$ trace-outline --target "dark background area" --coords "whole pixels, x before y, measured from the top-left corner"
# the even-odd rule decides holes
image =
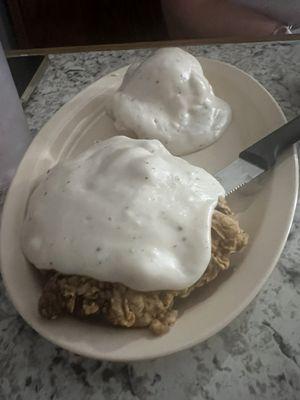
[[[282,0],[278,1],[260,0],[153,0],[0,0],[0,39],[6,51],[27,49],[29,54],[46,54],[33,49],[52,49],[52,52],[58,52],[53,48],[63,48],[91,46],[99,48],[131,48],[145,42],[147,46],[151,43],[161,42],[171,40],[194,40],[211,43],[222,42],[243,42],[254,40],[266,40],[279,39],[287,40],[296,39],[296,35],[287,35],[286,29],[293,25],[293,32],[289,28],[289,33],[299,33],[300,23],[300,0]]]
[[[166,27],[164,23],[160,4],[160,0],[40,0],[6,0],[6,6],[13,29],[16,43],[19,48],[53,47],[113,43],[122,43],[142,41],[151,41],[168,39]]]
[[[20,95],[35,76],[37,71],[43,64],[43,56],[52,52],[79,51],[87,51],[88,47],[83,46],[91,46],[95,49],[129,48],[155,45],[163,46],[165,41],[181,39],[181,44],[191,44],[190,39],[203,43],[208,39],[208,43],[257,40],[274,40],[275,36],[253,35],[247,34],[247,18],[242,26],[242,31],[234,36],[229,37],[226,32],[227,21],[225,25],[224,35],[218,34],[215,18],[216,14],[214,9],[212,14],[213,24],[205,13],[211,0],[207,0],[206,7],[192,12],[188,20],[190,25],[195,15],[199,17],[199,21],[194,24],[198,30],[206,25],[206,32],[189,32],[190,26],[182,28],[181,24],[185,19],[184,15],[186,10],[194,10],[191,5],[200,4],[195,0],[42,0],[0,0],[0,40],[9,58],[9,64]],[[294,3],[292,10],[281,1],[278,5],[274,0],[273,6],[280,6],[277,14],[272,16],[279,19],[281,13],[293,15],[288,18],[299,20],[299,8],[295,0],[289,0],[289,4]],[[251,9],[255,2],[260,8],[262,4],[257,0],[253,3],[248,0],[230,0],[228,4],[242,3]],[[230,11],[224,14],[219,14],[219,21],[223,19],[231,19],[238,24],[239,20],[239,15],[234,19],[234,13]],[[286,40],[296,39],[296,35],[282,35],[279,39]],[[183,29],[179,36],[174,33],[174,21],[176,29]],[[214,4],[218,7],[226,2],[215,0]],[[172,15],[176,17],[170,26],[170,19]],[[181,8],[176,9],[176,5],[181,4]],[[26,57],[17,58],[21,55]],[[266,0],[262,3],[267,4]]]

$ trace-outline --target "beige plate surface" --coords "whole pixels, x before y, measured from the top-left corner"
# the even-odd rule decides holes
[[[37,274],[26,261],[21,251],[19,235],[27,199],[34,182],[39,175],[60,160],[80,152],[96,140],[105,138],[115,134],[111,121],[104,113],[103,105],[109,91],[118,85],[126,69],[126,67],[99,80],[80,93],[53,116],[34,140],[21,163],[10,189],[4,208],[1,240],[2,274],[9,294],[16,308],[25,320],[40,334],[60,346],[76,353],[95,358],[123,361],[158,357],[187,348],[206,339],[220,330],[236,317],[253,299],[274,268],[285,243],[291,224],[295,208],[298,186],[298,170],[295,149],[291,148],[279,162],[275,169],[259,182],[240,193],[236,193],[229,199],[232,207],[238,214],[241,225],[251,234],[251,240],[246,252],[233,260],[237,268],[225,274],[206,288],[201,289],[179,304],[180,318],[167,335],[153,338],[146,330],[125,330],[69,318],[52,321],[41,320],[37,311],[37,304],[41,289]],[[227,64],[205,58],[201,59],[205,74],[215,89],[216,94],[224,99],[231,105],[233,113],[232,123],[219,141],[206,149],[185,157],[194,164],[203,166],[213,173],[227,165],[236,158],[241,150],[285,122],[284,115],[270,94],[255,80],[243,72]]]

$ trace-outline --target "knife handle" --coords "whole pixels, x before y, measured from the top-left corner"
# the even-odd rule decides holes
[[[239,157],[265,170],[270,169],[275,163],[279,154],[284,150],[291,145],[297,142],[300,138],[300,115],[291,121],[285,124],[278,129],[263,138],[240,153]]]

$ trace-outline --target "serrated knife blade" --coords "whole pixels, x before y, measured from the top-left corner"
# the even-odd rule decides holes
[[[226,167],[215,174],[214,176],[221,184],[224,187],[226,196],[248,183],[253,179],[262,174],[265,170],[251,163],[239,158]]]
[[[226,196],[243,186],[247,184],[253,179],[260,175],[274,166],[278,157],[285,149],[294,144],[300,139],[300,115],[291,121],[285,124],[276,130],[270,133],[240,153],[239,158],[226,167],[215,174],[215,178],[221,183],[225,190]]]

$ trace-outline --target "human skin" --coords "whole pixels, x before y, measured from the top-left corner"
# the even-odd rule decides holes
[[[161,0],[164,15],[171,38],[178,38],[182,39],[187,38],[210,37],[226,37],[239,35],[248,36],[267,36],[272,34],[283,24],[249,8],[237,5],[227,0]]]

